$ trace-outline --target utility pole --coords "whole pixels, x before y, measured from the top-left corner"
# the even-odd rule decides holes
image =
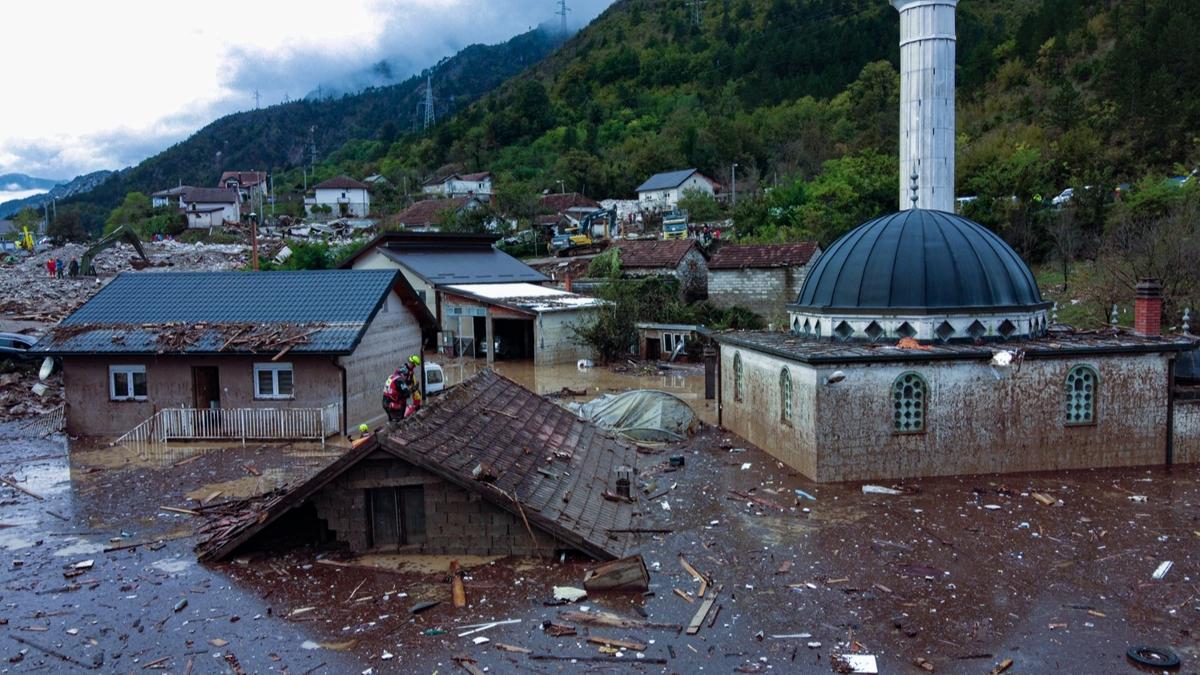
[[[731,167],[731,195],[732,207],[736,208],[737,197],[736,186],[736,170],[739,166],[738,163],[733,163]]]
[[[560,18],[560,31],[563,36],[568,35],[567,20],[567,14],[570,10],[566,5],[566,0],[559,0],[559,9],[555,12]]]
[[[256,89],[254,93],[255,104],[255,108],[257,111],[260,107],[260,95],[258,90]]]
[[[559,185],[560,189],[560,194],[565,194],[564,182],[562,179],[558,179],[557,181]]]
[[[424,124],[423,128],[427,130],[435,124],[436,120],[434,105],[434,101],[431,75],[428,75],[425,95],[424,108]]]
[[[310,127],[310,135],[309,139],[310,149],[310,158],[311,168],[315,169],[315,164],[317,160],[317,149],[315,141],[315,125]]]

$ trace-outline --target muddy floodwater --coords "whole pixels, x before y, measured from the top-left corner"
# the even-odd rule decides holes
[[[601,593],[569,605],[553,605],[553,586],[580,586],[589,561],[576,556],[529,559],[460,556],[469,605],[455,609],[445,575],[451,558],[380,554],[355,558],[310,548],[242,553],[219,565],[197,564],[191,548],[200,519],[187,511],[300,481],[337,457],[337,450],[306,446],[101,448],[52,438],[20,438],[13,427],[0,428],[0,474],[28,492],[0,485],[0,668],[7,672],[342,673],[464,673],[456,657],[490,673],[650,672],[655,673],[829,673],[832,655],[854,652],[876,656],[881,673],[923,672],[913,662],[925,658],[938,673],[984,673],[1012,658],[1011,673],[1136,673],[1124,657],[1131,644],[1162,645],[1180,653],[1186,673],[1200,669],[1200,469],[1190,467],[943,478],[906,482],[900,495],[863,493],[861,484],[820,485],[804,480],[740,439],[709,427],[687,442],[638,456],[638,527],[656,531],[637,535],[651,576],[650,593]],[[630,388],[629,381],[669,390],[669,377],[566,368],[536,375],[537,390]],[[694,636],[682,631],[697,614],[699,585],[679,562],[681,554],[719,589],[713,608]],[[632,628],[587,626],[562,614],[610,612],[639,623]],[[628,641],[640,645],[607,656],[588,637]],[[703,403],[702,377],[675,389]],[[577,635],[554,637],[541,628],[544,621],[574,628]],[[442,603],[416,615],[408,610],[423,600]],[[501,371],[518,380],[531,374],[502,366]],[[1172,562],[1162,579],[1151,578],[1166,560]],[[505,622],[468,635],[471,625]]]

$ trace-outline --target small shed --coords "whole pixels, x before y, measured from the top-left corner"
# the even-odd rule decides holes
[[[301,533],[325,543],[338,543],[355,552],[400,551],[425,554],[550,556],[561,550],[575,550],[600,560],[620,559],[632,545],[637,507],[632,499],[619,498],[620,479],[637,475],[637,448],[493,371],[485,370],[431,401],[414,416],[407,418],[388,434],[350,451],[308,480],[270,499],[197,545],[200,559],[224,559],[248,547],[271,547],[271,540]]]
[[[687,359],[688,345],[699,344],[699,332],[702,327],[694,324],[680,324],[645,322],[636,323],[639,339],[639,347],[640,355],[643,360],[652,360],[669,359],[677,347],[683,345],[680,351],[679,359]]]
[[[815,240],[785,244],[752,244],[748,245],[724,244],[708,260],[708,299],[715,305],[721,307],[741,306],[767,318],[785,318],[779,299],[794,297],[798,294],[810,269],[822,251]]]

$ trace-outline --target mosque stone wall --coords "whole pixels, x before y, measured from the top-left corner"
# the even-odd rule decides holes
[[[808,476],[815,476],[817,468],[816,371],[810,367],[794,362],[786,362],[751,350],[722,347],[720,353],[721,425],[771,454],[781,461]],[[792,419],[790,424],[783,422],[780,376],[786,366],[792,381]],[[737,401],[735,394],[735,356],[740,356],[743,374],[743,396]]]
[[[826,365],[814,368],[760,352],[723,345],[721,350],[722,426],[749,440],[812,479],[822,482],[893,479],[927,476],[1149,465],[1161,465],[1166,460],[1168,356],[1161,354],[1027,359],[1020,368],[996,369],[981,361],[955,361]],[[892,386],[897,377],[912,370],[928,382],[929,392],[925,431],[905,434],[894,432]],[[1066,373],[1077,364],[1090,364],[1099,374],[1095,423],[1088,425],[1066,425]],[[1182,414],[1176,406],[1176,462],[1195,461],[1200,453],[1200,405]],[[779,423],[779,372],[785,365],[793,375],[797,417],[791,428]],[[743,401],[734,400],[734,353],[741,356],[745,386]],[[837,370],[845,375],[841,381],[825,385],[826,379]],[[1193,440],[1177,442],[1181,434]]]
[[[1176,400],[1174,405],[1173,426],[1174,440],[1173,463],[1180,464],[1200,463],[1200,400]]]

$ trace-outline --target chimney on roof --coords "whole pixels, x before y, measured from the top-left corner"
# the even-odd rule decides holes
[[[956,38],[955,15],[957,0],[890,0],[900,17],[900,100],[899,177],[900,209],[920,208],[954,212],[955,134],[955,64]]]
[[[1163,304],[1162,286],[1157,279],[1142,279],[1137,283],[1134,311],[1134,332],[1139,335],[1156,337],[1161,335],[1161,319]]]

